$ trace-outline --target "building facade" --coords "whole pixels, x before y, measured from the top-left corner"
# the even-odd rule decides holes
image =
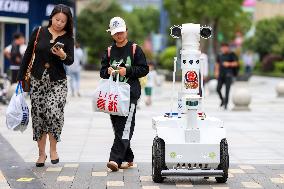
[[[284,16],[284,0],[280,0],[276,1],[277,0],[272,1],[272,0],[270,1],[257,1],[256,3],[254,17],[254,21],[256,22],[260,20],[272,18],[278,16]]]

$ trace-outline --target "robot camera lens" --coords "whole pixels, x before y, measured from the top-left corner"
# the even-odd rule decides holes
[[[171,29],[171,34],[170,35],[174,38],[179,38],[181,35],[181,27],[179,26],[175,26],[171,27],[170,31]]]
[[[209,27],[202,27],[200,33],[201,37],[205,38],[206,39],[210,37],[211,37],[211,28]]]

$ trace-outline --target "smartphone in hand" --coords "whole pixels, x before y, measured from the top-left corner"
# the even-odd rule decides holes
[[[56,44],[54,44],[52,48],[54,48],[59,49],[64,47],[64,44],[60,42],[56,42]]]

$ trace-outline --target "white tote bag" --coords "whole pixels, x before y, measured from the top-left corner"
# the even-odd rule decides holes
[[[6,124],[9,130],[10,129],[15,131],[19,131],[23,132],[27,128],[29,121],[29,109],[27,104],[25,100],[24,94],[21,83],[19,82],[17,86],[16,91],[13,95],[11,99],[7,108],[6,115]]]
[[[129,112],[130,100],[130,85],[127,83],[123,82],[119,82],[119,75],[117,75],[117,80],[113,82],[113,78],[112,73],[109,79],[102,79],[100,80],[97,88],[96,88],[93,100],[93,110],[96,112],[102,112],[107,113],[112,115],[127,116],[128,116]]]

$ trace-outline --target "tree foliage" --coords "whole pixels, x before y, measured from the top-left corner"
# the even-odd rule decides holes
[[[142,25],[144,33],[144,37],[145,37],[151,32],[153,32],[158,33],[159,23],[159,10],[151,6],[149,6],[145,8],[133,8],[135,9],[131,12],[132,16],[133,14],[138,16],[139,18],[140,24]]]
[[[99,11],[98,12],[94,12],[88,9],[83,10],[78,17],[77,31],[78,37],[77,35],[77,40],[81,42],[84,46],[88,48],[88,63],[98,63],[103,52],[106,48],[108,46],[111,44],[112,40],[109,33],[105,32],[108,28],[109,21],[112,17],[117,16],[122,16],[123,12],[121,8],[113,3],[109,6],[107,10],[103,12]]]
[[[217,35],[220,31],[223,35],[225,40],[228,41],[232,40],[235,35],[237,31],[244,33],[250,28],[250,22],[249,15],[242,11],[242,4],[243,0],[192,0],[188,1],[182,0],[178,0],[174,1],[170,0],[164,0],[164,5],[169,14],[171,25],[178,24],[180,25],[184,23],[199,23],[202,25],[210,25],[213,30],[213,37],[215,52],[217,51]]]
[[[274,52],[276,54],[282,55],[284,58],[284,32],[282,32],[279,34],[278,41],[278,42],[272,46],[272,52]]]
[[[111,45],[113,41],[111,35],[105,31],[108,29],[109,22],[111,18],[117,16],[121,17],[125,19],[128,30],[128,36],[129,40],[134,41],[138,44],[141,45],[146,37],[153,31],[157,31],[159,24],[158,10],[150,7],[144,9],[140,9],[136,8],[131,12],[127,12],[122,9],[115,1],[112,1],[109,6],[101,11],[100,10],[92,11],[92,9],[86,9],[82,11],[78,17],[78,32],[77,40],[81,42],[88,50],[88,63],[100,63],[100,59],[103,53],[107,46]]]
[[[281,55],[284,56],[284,17],[277,17],[275,18],[262,20],[257,23],[254,36],[246,41],[246,46],[259,53],[261,59],[267,55],[273,53],[277,55]]]
[[[176,46],[170,46],[168,47],[161,53],[159,57],[159,61],[161,65],[162,68],[170,70],[173,70],[173,60],[174,60],[173,58],[176,54]]]

